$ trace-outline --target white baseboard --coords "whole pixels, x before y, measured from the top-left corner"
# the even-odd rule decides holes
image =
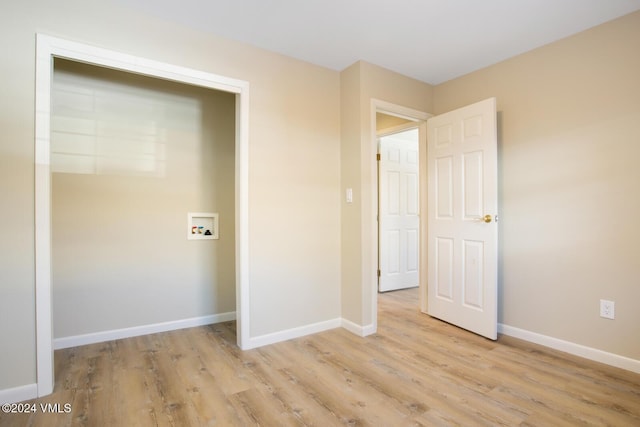
[[[32,399],[38,397],[37,388],[37,384],[34,383],[7,389],[0,390],[0,404],[10,403],[14,403]]]
[[[263,346],[316,333],[340,327],[341,325],[341,319],[339,318],[329,320],[299,327],[277,332],[249,338],[246,350]]]
[[[498,332],[510,336],[528,341],[591,360],[634,372],[640,373],[640,360],[633,359],[574,343],[551,337],[503,324],[498,324]]]
[[[61,349],[102,342],[162,332],[199,326],[223,322],[237,319],[235,311],[224,313],[192,318],[127,328],[59,338],[54,338],[54,349]]]
[[[341,321],[341,325],[343,328],[356,335],[363,337],[376,333],[376,326],[372,324],[364,326],[359,325],[349,320],[343,318]]]

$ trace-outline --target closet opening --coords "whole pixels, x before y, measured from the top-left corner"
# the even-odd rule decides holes
[[[235,319],[235,166],[235,94],[56,58],[54,64],[51,104],[51,137],[52,279],[54,348],[65,348],[154,330],[153,325],[185,319],[201,319],[202,323]],[[217,214],[218,226],[211,235],[210,224],[190,234],[188,221],[190,212]]]
[[[38,34],[37,43],[36,82],[36,227],[36,320],[38,397],[51,393],[54,384],[53,349],[237,319],[237,345],[245,349],[249,327],[247,271],[248,177],[248,86],[245,82]],[[194,221],[205,221],[214,232],[192,236]]]

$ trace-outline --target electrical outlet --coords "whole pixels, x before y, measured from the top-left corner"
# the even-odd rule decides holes
[[[601,299],[600,302],[600,316],[604,318],[611,319],[615,319],[615,302],[613,301],[605,300]]]

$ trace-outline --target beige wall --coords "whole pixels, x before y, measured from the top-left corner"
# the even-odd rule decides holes
[[[52,193],[53,315],[54,337],[60,338],[235,311],[235,225],[234,198],[235,130],[235,95],[66,61],[56,61],[52,93]],[[187,240],[187,212],[218,212],[220,224],[219,239],[203,241]]]
[[[341,169],[342,193],[348,188],[353,188],[353,203],[347,205],[343,196],[342,225],[342,317],[362,327],[369,327],[373,322],[372,292],[377,291],[374,285],[377,266],[370,260],[374,259],[377,246],[372,230],[375,222],[376,154],[374,113],[372,116],[372,100],[376,99],[426,113],[432,109],[432,86],[360,60],[341,73],[342,125],[341,158]]]
[[[500,139],[499,145],[501,206],[500,211],[500,323],[640,360],[640,282],[638,278],[640,227],[637,222],[640,211],[640,169],[637,164],[640,150],[640,12],[625,17],[435,87],[434,92],[434,113],[440,113],[492,96],[497,97]],[[602,297],[616,302],[616,320],[599,318],[599,301]]]
[[[250,85],[249,174],[249,273],[252,337],[333,319],[340,318],[340,78],[339,73],[241,44],[183,28],[140,14],[134,10],[100,1],[63,0],[54,2],[34,0],[14,3],[0,15],[1,90],[0,117],[3,134],[0,146],[0,198],[2,220],[0,224],[0,284],[3,296],[0,300],[0,390],[35,383],[34,244],[34,105],[35,33],[39,32],[134,55],[248,81]]]
[[[362,326],[362,318],[363,307],[361,284],[362,280],[361,271],[361,244],[362,232],[360,221],[362,205],[361,199],[360,164],[361,136],[363,116],[369,112],[361,110],[361,75],[361,63],[359,62],[344,70],[341,74],[341,185],[343,193],[348,188],[353,189],[353,203],[349,204],[345,203],[345,196],[341,194],[343,206],[341,213],[341,252],[342,258],[341,279],[342,285],[341,289],[342,317]]]

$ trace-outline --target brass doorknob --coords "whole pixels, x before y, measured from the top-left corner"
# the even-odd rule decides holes
[[[486,223],[490,223],[492,220],[492,219],[491,215],[488,214],[483,217],[483,221]]]

